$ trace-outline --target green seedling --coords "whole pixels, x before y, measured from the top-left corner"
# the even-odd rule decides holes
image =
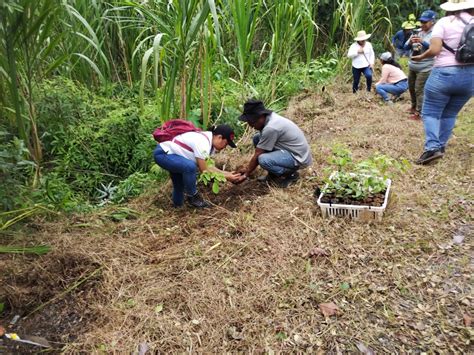
[[[220,190],[220,184],[226,182],[226,179],[223,173],[219,172],[211,171],[207,170],[203,172],[200,175],[198,180],[204,184],[206,186],[207,186],[212,183],[212,191],[214,194],[218,194]],[[215,167],[215,163],[213,159],[209,157],[206,160],[206,162],[208,167],[211,168]]]
[[[350,150],[345,147],[337,144],[333,149],[333,156],[329,158],[329,162],[333,167],[325,170],[328,176],[324,181],[325,185],[321,192],[327,194],[332,194],[338,198],[349,198],[357,200],[363,200],[386,190],[386,180],[392,176],[394,172],[401,172],[405,171],[409,164],[406,160],[399,161],[385,155],[377,154],[367,159],[357,163],[353,161]]]

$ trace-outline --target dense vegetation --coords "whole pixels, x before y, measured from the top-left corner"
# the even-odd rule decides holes
[[[375,33],[372,42],[377,52],[389,47],[390,36],[409,13],[417,13],[440,2],[368,0],[287,0],[187,0],[98,1],[68,0],[7,0],[0,3],[0,196],[2,208],[7,211],[32,211],[46,207],[67,210],[86,209],[112,201],[121,202],[136,194],[163,174],[152,163],[151,154],[154,144],[150,132],[164,120],[174,117],[187,118],[204,127],[215,121],[227,121],[240,130],[236,118],[242,101],[251,96],[260,97],[275,110],[284,107],[289,97],[306,88],[310,89],[336,75],[347,63],[343,55],[355,32],[362,29]]]

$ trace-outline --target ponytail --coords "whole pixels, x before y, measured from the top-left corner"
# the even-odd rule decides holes
[[[383,64],[388,64],[396,67],[400,69],[402,69],[402,68],[398,62],[396,62],[393,58],[389,58],[391,59],[385,60],[384,59]]]

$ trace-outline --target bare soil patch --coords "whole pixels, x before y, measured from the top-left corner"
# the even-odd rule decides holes
[[[391,200],[381,223],[369,224],[340,219],[323,219],[315,203],[314,192],[320,181],[333,143],[347,143],[357,158],[365,158],[376,152],[413,160],[421,154],[423,139],[422,124],[407,120],[408,103],[403,101],[391,107],[384,106],[374,97],[350,94],[348,88],[336,89],[330,87],[320,94],[306,93],[292,101],[286,113],[304,129],[310,139],[315,164],[304,171],[298,183],[285,190],[271,188],[251,180],[240,186],[227,185],[217,197],[203,189],[215,207],[204,211],[171,208],[169,184],[153,188],[126,207],[139,213],[137,217],[116,221],[108,217],[117,207],[110,207],[92,215],[68,217],[53,221],[35,221],[42,227],[34,233],[14,238],[51,244],[55,251],[42,257],[0,256],[0,266],[4,271],[0,276],[0,298],[7,300],[8,310],[1,324],[7,324],[14,314],[26,315],[40,305],[53,299],[49,304],[18,323],[13,330],[46,337],[65,353],[90,352],[131,353],[145,344],[153,352],[265,352],[269,351],[351,353],[368,349],[381,353],[467,353],[471,350],[472,329],[465,320],[472,315],[473,296],[472,276],[473,196],[472,191],[473,111],[472,101],[464,110],[444,158],[435,166],[414,166],[393,180]],[[250,156],[240,156],[238,151],[228,151],[219,158],[220,163],[233,168],[243,164]],[[251,131],[238,144],[246,153],[251,151]],[[98,273],[65,294],[67,288],[92,274]],[[0,347],[15,352],[4,342]]]

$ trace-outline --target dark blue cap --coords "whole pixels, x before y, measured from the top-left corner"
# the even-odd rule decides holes
[[[427,10],[423,12],[419,18],[419,21],[427,22],[435,20],[437,16],[436,12],[432,10]]]

